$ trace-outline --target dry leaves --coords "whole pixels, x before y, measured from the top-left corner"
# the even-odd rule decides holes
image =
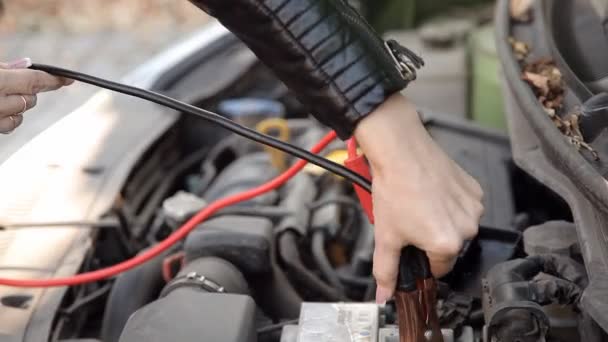
[[[529,72],[524,72],[523,74],[523,78],[524,80],[529,82],[534,87],[539,90],[540,94],[547,95],[549,92],[549,77],[542,75]]]
[[[565,83],[563,80],[562,74],[553,60],[549,58],[542,58],[528,63],[526,59],[530,53],[530,49],[528,45],[513,38],[509,38],[509,42],[511,45],[515,56],[522,66],[522,79],[529,84],[537,98],[542,105],[545,111],[555,125],[560,131],[577,150],[584,149],[588,150],[595,160],[599,160],[599,155],[589,144],[585,142],[579,126],[579,119],[582,113],[578,112],[568,114],[562,118],[558,115],[558,111],[562,109],[565,93]]]
[[[515,55],[516,59],[520,62],[521,62],[529,55],[530,51],[530,47],[526,43],[519,41],[512,37],[509,37],[509,42]]]
[[[562,107],[565,85],[562,79],[562,75],[552,59],[547,58],[543,58],[533,62],[525,64],[522,73],[522,79],[529,83],[538,99],[542,104],[545,109],[550,115],[554,115],[556,111]]]
[[[512,19],[517,21],[524,22],[528,22],[532,19],[531,12],[531,8],[533,4],[534,0],[510,0],[510,14]]]

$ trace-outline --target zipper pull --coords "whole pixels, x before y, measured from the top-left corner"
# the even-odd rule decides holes
[[[396,40],[391,39],[384,42],[384,44],[389,54],[392,58],[396,67],[404,79],[408,81],[414,81],[417,76],[417,69],[419,69],[425,65],[424,60],[416,54],[407,48],[398,43]]]

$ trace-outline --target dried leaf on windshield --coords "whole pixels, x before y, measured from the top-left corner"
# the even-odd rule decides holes
[[[524,22],[528,22],[532,19],[531,12],[531,8],[533,4],[534,0],[510,0],[510,14],[512,19],[517,21]]]

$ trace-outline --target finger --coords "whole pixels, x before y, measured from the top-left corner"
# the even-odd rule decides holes
[[[475,238],[478,235],[479,231],[479,219],[477,219],[476,222],[472,223],[465,223],[461,228],[462,232],[461,230],[463,240],[471,240]]]
[[[20,126],[23,121],[23,115],[14,115],[6,117],[0,119],[0,133],[4,134],[8,134],[10,133],[15,129]]]
[[[377,283],[376,302],[381,304],[384,303],[392,297],[396,285],[399,262],[400,258],[401,246],[398,246],[391,243],[383,243],[381,239],[377,239],[373,259],[373,273]]]
[[[29,58],[23,58],[12,61],[4,63],[5,62],[0,62],[0,69],[20,69],[29,68],[32,64],[31,59]]]
[[[483,189],[477,180],[464,171],[465,170],[460,169],[458,173],[461,183],[466,190],[472,195],[476,198],[480,200],[483,198]]]
[[[436,278],[440,278],[450,272],[453,267],[462,248],[463,244],[462,238],[454,232],[452,233],[446,233],[435,238],[429,248],[425,248],[430,264],[432,273]]]
[[[67,86],[72,84],[76,81],[74,80],[69,78],[61,77],[61,79],[64,85]]]
[[[22,69],[15,69],[7,70],[0,70],[0,93],[9,95],[18,94],[34,95],[40,92],[55,90],[63,86],[64,82],[61,78],[53,76],[47,73],[38,70]]]
[[[427,256],[428,256],[431,268],[431,271],[436,278],[440,278],[444,276],[450,272],[453,268],[456,262],[457,258],[456,256],[437,255],[437,254],[427,252]]]
[[[0,117],[4,118],[5,117],[12,115],[20,114],[32,108],[36,105],[37,99],[36,95],[10,95],[6,96],[0,96]]]
[[[456,192],[455,197],[448,202],[450,218],[460,233],[463,239],[467,240],[473,238],[477,235],[479,223],[484,211],[483,204],[479,201],[466,195],[466,193]]]
[[[459,181],[453,182],[451,183],[452,189],[451,193],[454,195],[456,201],[464,211],[472,217],[480,218],[485,210],[482,202],[484,194],[483,190],[477,181],[464,172],[458,172]]]

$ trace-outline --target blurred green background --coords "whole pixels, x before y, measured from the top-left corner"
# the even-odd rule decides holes
[[[491,3],[494,1],[484,0],[375,0],[367,1],[363,0],[362,5],[367,14],[368,18],[378,30],[383,31],[397,29],[412,28],[435,16],[440,15],[454,9],[460,9],[464,7],[475,7],[481,4]]]
[[[415,103],[428,106],[431,111],[441,112],[454,111],[457,116],[473,120],[484,126],[501,130],[506,130],[500,81],[501,73],[495,47],[492,20],[495,1],[485,0],[359,0],[352,3],[359,8],[378,31],[398,40],[406,46],[415,46],[428,61],[426,69],[432,68],[438,71],[422,70],[419,78],[410,91]]]

